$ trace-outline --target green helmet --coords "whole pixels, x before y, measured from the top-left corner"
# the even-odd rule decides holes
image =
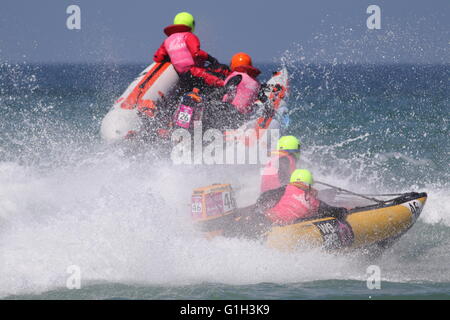
[[[282,136],[278,141],[277,146],[277,150],[281,150],[291,152],[300,152],[300,143],[298,139],[294,136]]]
[[[181,12],[176,15],[174,19],[174,24],[180,24],[185,25],[191,28],[191,31],[194,32],[195,26],[195,20],[193,16],[190,13],[186,12]]]
[[[303,169],[296,169],[291,175],[290,181],[291,183],[298,182],[302,182],[306,184],[311,185],[314,183],[312,174],[309,170]]]

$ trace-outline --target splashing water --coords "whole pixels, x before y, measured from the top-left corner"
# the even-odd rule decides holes
[[[100,289],[87,294],[89,298],[123,296],[132,298],[134,291],[107,285],[118,283],[132,288],[143,287],[141,296],[157,287],[172,290],[170,296],[182,296],[203,290],[197,297],[206,298],[219,294],[210,288],[211,284],[217,290],[248,290],[247,297],[262,297],[260,291],[269,284],[272,298],[315,297],[316,293],[300,293],[309,283],[319,292],[327,288],[326,296],[341,296],[341,283],[328,282],[337,279],[354,288],[347,294],[365,295],[366,269],[369,263],[357,255],[337,256],[319,251],[287,253],[275,251],[256,241],[218,238],[208,242],[194,229],[189,218],[189,197],[193,188],[217,182],[230,182],[239,187],[238,201],[242,205],[256,200],[259,179],[256,172],[242,167],[231,169],[178,167],[156,160],[149,154],[134,155],[104,145],[99,141],[98,130],[101,118],[116,96],[128,83],[126,77],[120,81],[113,75],[124,74],[134,76],[143,66],[115,66],[106,82],[100,84],[96,75],[108,72],[108,67],[50,66],[29,67],[2,65],[1,82],[10,84],[1,88],[0,109],[4,115],[0,120],[0,296],[48,293],[55,289],[58,297],[70,296],[65,288],[69,265],[81,267],[83,285],[82,292],[100,282]],[[395,245],[373,263],[380,265],[383,280],[389,283],[431,282],[430,293],[435,285],[450,283],[449,242],[450,226],[448,117],[443,116],[449,105],[449,97],[444,81],[450,71],[447,66],[359,66],[291,64],[293,96],[291,100],[290,132],[300,137],[303,145],[301,165],[314,171],[318,179],[353,190],[372,192],[428,191],[429,198],[419,222]],[[268,65],[263,69],[266,75],[277,66]],[[101,288],[109,288],[110,292],[104,296]],[[232,293],[223,293],[220,297],[233,297]],[[180,286],[191,288],[187,293]],[[150,298],[159,295],[147,293]]]

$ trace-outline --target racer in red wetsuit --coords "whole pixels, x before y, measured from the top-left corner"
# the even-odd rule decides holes
[[[165,28],[164,32],[168,37],[154,54],[154,62],[170,61],[174,66],[179,75],[184,86],[187,86],[184,92],[189,91],[194,87],[202,89],[208,89],[208,87],[222,87],[224,84],[224,79],[230,74],[230,69],[226,65],[219,64],[218,60],[211,56],[206,52],[200,49],[200,42],[198,38],[194,33],[195,21],[192,15],[186,12],[183,12],[176,15],[174,19],[174,24]]]
[[[300,141],[294,136],[282,136],[277,143],[277,150],[272,152],[270,160],[263,169],[261,179],[261,193],[265,192],[269,190],[275,189],[288,184],[291,174],[295,171],[300,154]]]
[[[270,190],[262,194],[259,198],[257,204],[258,207],[272,223],[283,225],[290,224],[300,219],[304,219],[314,217],[321,217],[330,216],[339,219],[343,219],[348,212],[347,208],[330,206],[317,198],[317,191],[311,187],[314,184],[313,177],[310,171],[305,169],[297,169],[291,174],[290,183],[277,189]]]
[[[253,66],[251,57],[247,53],[240,52],[235,54],[232,58],[230,65],[231,72],[225,80],[223,89],[217,91],[219,95],[214,103],[214,107],[210,108],[208,115],[208,119],[215,123],[215,129],[235,129],[251,119],[254,114],[256,101],[267,102],[267,97],[264,92],[264,87],[257,78],[261,71]]]

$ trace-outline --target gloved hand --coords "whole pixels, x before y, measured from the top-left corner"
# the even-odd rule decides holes
[[[227,85],[226,83],[227,90],[233,90],[239,85],[242,80],[242,75],[237,75],[228,80]]]
[[[266,92],[269,92],[268,85],[266,83],[262,83],[260,89],[258,93],[258,98],[262,103],[266,103],[268,100],[268,96],[267,98]]]
[[[215,58],[209,55],[207,59],[208,63],[209,61],[211,65],[214,66],[218,65],[219,63],[219,61]]]
[[[268,85],[267,83],[261,83],[261,87],[260,90],[263,91],[271,91],[271,89],[272,85]]]
[[[222,64],[218,62],[216,64],[212,65],[215,69],[224,70],[231,72],[231,70],[229,66],[225,64]]]
[[[331,216],[332,216],[340,220],[341,220],[345,219],[346,215],[347,215],[348,211],[346,208],[342,207],[337,207],[332,211]]]

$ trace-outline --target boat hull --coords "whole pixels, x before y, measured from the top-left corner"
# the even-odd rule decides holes
[[[289,225],[280,226],[269,225],[264,217],[253,212],[253,206],[237,210],[231,213],[201,221],[196,221],[197,226],[204,232],[207,237],[215,236],[256,238],[264,241],[267,246],[281,250],[293,250],[301,248],[322,248],[328,250],[358,249],[379,244],[385,244],[396,240],[412,227],[418,218],[427,200],[427,193],[409,193],[383,204],[352,209],[343,219],[337,219],[333,217],[325,217],[298,221]]]

